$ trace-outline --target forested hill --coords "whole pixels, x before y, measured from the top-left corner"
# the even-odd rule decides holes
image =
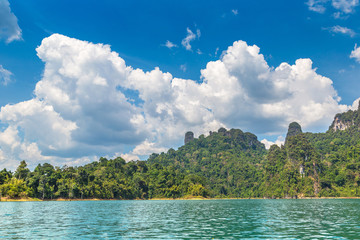
[[[252,191],[259,182],[261,177],[261,172],[257,171],[265,159],[266,151],[264,144],[260,143],[255,135],[250,133],[245,133],[237,129],[232,129],[228,131],[224,128],[220,128],[217,132],[211,132],[207,138],[202,135],[198,138],[190,141],[176,151],[171,148],[167,153],[157,154],[152,154],[147,162],[149,167],[158,166],[174,169],[182,175],[187,176],[193,176],[199,179],[198,182],[192,182],[195,184],[201,184],[206,190],[207,195],[214,196],[229,196],[236,197],[253,195]]]
[[[134,199],[165,198],[177,198],[191,196],[213,197],[270,198],[329,197],[360,197],[360,109],[336,115],[333,122],[326,133],[303,133],[298,123],[290,123],[288,132],[284,146],[279,147],[274,145],[267,151],[254,134],[243,132],[237,129],[226,130],[222,128],[206,137],[204,135],[194,138],[191,132],[186,133],[185,144],[177,150],[171,149],[166,153],[152,154],[147,161],[125,162],[122,158],[110,159],[102,158],[97,162],[78,167],[55,167],[49,164],[38,165],[33,172],[28,169],[25,161],[22,161],[17,170],[13,173],[5,169],[0,172],[0,197],[5,198],[34,197],[42,199],[67,198]]]
[[[228,131],[224,128],[220,128],[217,132],[210,132],[209,136],[200,135],[199,138],[189,139],[187,143],[176,151],[173,149],[169,149],[167,153],[156,154],[152,154],[147,161],[149,165],[158,163],[164,166],[172,166],[184,170],[186,169],[195,172],[201,172],[201,168],[206,168],[209,170],[223,167],[233,163],[252,164],[260,163],[266,153],[266,150],[264,144],[260,143],[255,135],[247,132],[245,133],[238,129],[232,129]]]

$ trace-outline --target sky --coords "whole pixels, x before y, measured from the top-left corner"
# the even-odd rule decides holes
[[[228,129],[235,128],[254,133],[268,147],[272,144],[282,144],[290,122],[296,121],[300,123],[304,131],[323,132],[328,129],[336,113],[356,109],[360,96],[360,13],[359,0],[235,1],[226,0],[188,1],[145,1],[141,0],[123,1],[89,1],[0,0],[0,167],[15,170],[21,160],[26,160],[30,168],[47,162],[57,166],[70,165],[80,166],[96,160],[102,156],[111,158],[120,156],[127,160],[144,160],[152,153],[166,152],[170,148],[176,149],[182,145],[186,131],[194,131],[195,137],[223,127]]]

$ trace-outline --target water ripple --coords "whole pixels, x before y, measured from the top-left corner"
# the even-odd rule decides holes
[[[73,239],[74,237],[84,239],[217,239],[354,239],[360,237],[360,200],[329,200],[218,200],[196,201],[93,201],[71,202],[0,202],[0,239]]]

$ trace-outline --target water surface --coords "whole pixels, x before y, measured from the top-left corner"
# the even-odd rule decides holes
[[[120,239],[237,239],[241,238],[250,239],[355,239],[360,239],[360,200],[344,199],[328,199],[326,200],[213,200],[193,201],[187,200],[165,201],[92,201],[52,202],[0,202],[0,239]]]

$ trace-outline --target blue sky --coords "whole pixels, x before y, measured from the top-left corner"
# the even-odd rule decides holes
[[[122,156],[128,159],[145,159],[149,153],[162,151],[182,144],[184,133],[188,130],[194,131],[195,135],[204,134],[219,127],[238,128],[255,133],[266,144],[273,142],[281,143],[289,121],[299,121],[306,131],[325,131],[331,123],[334,114],[351,108],[355,100],[359,98],[360,54],[356,44],[360,44],[359,0],[261,1],[49,1],[36,0],[32,1],[0,0],[0,162],[0,167],[14,168],[22,158],[32,165],[44,162],[51,162],[57,165],[79,165],[96,159],[100,156]],[[92,88],[92,83],[99,87]]]

